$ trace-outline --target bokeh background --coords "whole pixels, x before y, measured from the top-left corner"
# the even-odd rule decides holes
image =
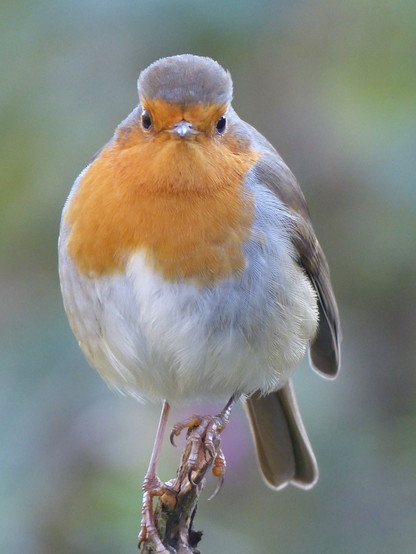
[[[2,1],[0,23],[1,59],[0,96],[1,116],[0,265],[1,353],[0,543],[2,552],[33,554],[107,554],[136,552],[141,482],[145,471],[158,418],[159,406],[143,406],[111,392],[85,362],[70,331],[62,308],[57,275],[56,243],[61,209],[74,178],[137,102],[135,82],[139,71],[161,56],[190,52],[214,57],[233,73],[236,111],[270,139],[300,180],[311,209],[315,228],[329,260],[343,323],[343,368],[337,382],[323,381],[303,364],[295,377],[299,400],[321,470],[320,483],[308,493],[290,487],[276,494],[265,487],[257,473],[252,445],[242,410],[237,409],[222,441],[229,465],[222,493],[212,501],[202,498],[196,524],[205,531],[201,552],[317,554],[388,553],[416,553],[416,374],[415,370],[416,176],[416,4],[413,0],[289,1],[267,0],[175,0],[74,0]],[[162,479],[173,477],[180,452],[166,445],[160,472]],[[171,422],[195,411],[221,407],[193,406],[174,411]],[[213,479],[206,484],[209,492],[216,486]]]

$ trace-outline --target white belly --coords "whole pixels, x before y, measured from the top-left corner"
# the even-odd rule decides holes
[[[65,306],[73,330],[90,363],[110,385],[142,397],[176,400],[214,395],[229,396],[236,392],[251,394],[254,390],[271,391],[282,386],[303,356],[316,330],[317,320],[316,298],[309,281],[291,257],[291,249],[279,224],[275,205],[272,211],[275,223],[269,232],[261,221],[244,248],[247,266],[242,275],[205,288],[188,283],[166,282],[147,265],[143,254],[137,253],[130,257],[125,274],[92,279],[80,275],[66,253],[65,242],[68,230],[62,228],[60,243],[60,277]]]

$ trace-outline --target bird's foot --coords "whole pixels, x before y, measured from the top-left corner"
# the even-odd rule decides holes
[[[213,496],[219,491],[224,477],[226,465],[224,456],[220,447],[220,435],[228,423],[229,413],[224,411],[215,416],[201,416],[195,415],[185,420],[174,425],[170,437],[171,443],[175,446],[174,438],[179,436],[184,429],[188,429],[187,438],[191,445],[188,460],[188,465],[189,471],[188,476],[189,480],[193,485],[198,484],[193,477],[193,473],[198,467],[198,462],[201,447],[213,459],[212,466],[212,473],[221,480]]]
[[[169,554],[170,551],[165,548],[159,536],[155,521],[153,506],[153,498],[162,496],[165,492],[176,493],[167,484],[162,482],[157,476],[150,475],[146,475],[142,486],[143,494],[141,529],[138,537],[139,547],[140,549],[141,544],[149,540],[153,541],[157,554]]]

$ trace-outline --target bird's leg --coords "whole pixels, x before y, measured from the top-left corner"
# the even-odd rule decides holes
[[[201,443],[214,459],[213,466],[213,474],[222,480],[225,472],[225,459],[220,447],[220,434],[228,424],[231,412],[233,407],[239,398],[239,395],[233,395],[220,413],[215,416],[201,416],[195,415],[185,420],[174,425],[170,437],[172,444],[174,444],[174,437],[178,437],[183,429],[188,429],[188,439],[191,443],[191,449],[188,460],[189,474],[190,480],[192,483],[192,471],[197,467],[198,453]]]
[[[151,538],[156,548],[157,554],[164,554],[168,552],[159,537],[154,518],[153,503],[153,497],[160,496],[165,492],[167,487],[160,480],[157,475],[157,467],[159,456],[166,427],[170,407],[166,399],[163,404],[155,440],[148,468],[142,487],[143,495],[141,530],[138,539],[140,544]]]

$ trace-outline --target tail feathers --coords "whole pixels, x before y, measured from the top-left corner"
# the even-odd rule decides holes
[[[260,470],[267,485],[274,489],[281,489],[289,483],[305,489],[311,488],[317,481],[319,476],[317,464],[301,418],[291,383],[289,382],[281,389],[266,396],[254,395],[245,400],[245,406],[256,448]]]

